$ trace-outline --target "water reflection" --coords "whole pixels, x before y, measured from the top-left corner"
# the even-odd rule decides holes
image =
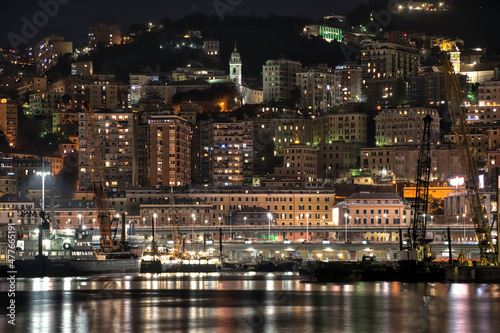
[[[16,327],[19,331],[42,332],[155,332],[171,331],[186,332],[365,332],[494,332],[500,325],[500,285],[452,284],[409,284],[394,282],[323,284],[301,284],[297,275],[244,273],[186,274],[172,274],[70,278],[18,279],[16,298]],[[0,323],[0,332],[10,332],[12,327],[4,319]],[[4,300],[8,286],[6,282],[1,282],[0,289]]]

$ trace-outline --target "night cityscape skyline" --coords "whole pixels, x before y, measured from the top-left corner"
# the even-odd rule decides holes
[[[309,1],[217,0],[159,1],[35,0],[5,2],[0,13],[0,276],[1,312],[0,331],[58,332],[137,331],[216,332],[489,332],[500,325],[500,241],[500,34],[496,26],[496,3],[486,0],[397,0]]]

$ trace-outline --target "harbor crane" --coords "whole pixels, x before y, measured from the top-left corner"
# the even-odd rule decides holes
[[[492,237],[482,190],[479,185],[479,172],[477,164],[468,122],[466,109],[463,105],[463,94],[461,86],[452,64],[450,60],[444,58],[443,62],[445,74],[445,85],[453,131],[457,142],[459,155],[463,172],[465,177],[466,195],[468,201],[478,243],[480,251],[481,261],[481,265],[498,265],[498,252],[494,247]]]
[[[429,186],[430,180],[431,161],[430,148],[430,130],[432,118],[429,114],[423,119],[423,131],[418,158],[417,166],[416,189],[415,201],[412,206],[413,210],[413,219],[408,229],[407,246],[401,253],[401,259],[405,260],[428,261],[432,260],[429,246],[427,246],[433,239],[426,239],[426,229],[428,214]]]
[[[104,179],[104,168],[101,147],[97,125],[94,112],[90,106],[84,106],[85,126],[85,132],[86,146],[89,164],[89,168],[87,171],[91,176],[91,180],[97,214],[97,220],[99,228],[101,240],[101,249],[108,252],[113,249],[113,243],[111,227],[112,221],[113,221],[110,214],[108,198],[106,185]]]

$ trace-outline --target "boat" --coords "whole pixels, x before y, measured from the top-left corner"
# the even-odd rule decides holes
[[[363,281],[389,281],[412,282],[444,282],[446,278],[446,270],[444,265],[436,263],[418,262],[383,262],[377,261],[372,257],[366,256],[360,261],[332,261],[328,262],[320,261],[309,261],[303,262],[299,272],[303,282],[340,282]]]
[[[52,229],[43,231],[43,241],[38,240],[39,229],[31,230],[25,230],[25,237],[17,240],[14,265],[17,276],[25,277],[46,276],[80,276],[98,274],[125,273],[139,273],[142,253],[142,248],[133,248],[126,251],[106,252],[99,252],[92,247],[92,230],[81,228],[75,229]]]

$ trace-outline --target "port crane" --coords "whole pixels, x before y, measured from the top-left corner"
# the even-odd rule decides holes
[[[106,185],[104,179],[104,168],[101,147],[97,125],[94,112],[90,106],[84,106],[85,126],[85,132],[86,146],[89,162],[89,167],[88,171],[91,176],[91,180],[97,214],[97,220],[99,228],[101,240],[101,250],[110,252],[113,248],[113,242],[111,229],[112,219],[110,214],[108,198]]]
[[[417,165],[416,190],[415,201],[412,206],[413,210],[413,219],[408,229],[407,247],[402,258],[404,260],[429,261],[433,259],[428,245],[433,239],[426,239],[426,229],[428,214],[429,188],[431,164],[430,145],[430,129],[432,118],[429,114],[422,120],[424,124]]]
[[[469,124],[466,119],[466,110],[463,106],[463,93],[457,76],[450,60],[444,58],[443,63],[445,74],[445,85],[453,131],[455,135],[458,146],[458,150],[462,168],[465,177],[466,193],[480,251],[481,261],[481,265],[498,264],[498,254],[495,250],[492,239],[491,228],[488,221],[487,213],[482,190],[479,185],[479,172],[473,147]]]

